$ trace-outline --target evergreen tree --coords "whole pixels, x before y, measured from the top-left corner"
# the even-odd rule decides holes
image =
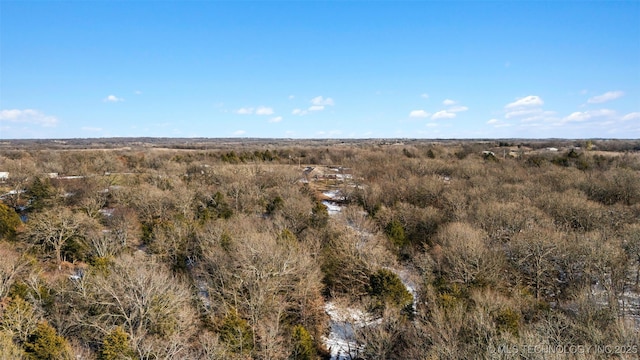
[[[57,334],[55,329],[46,322],[40,322],[33,333],[28,337],[27,341],[23,345],[28,358],[36,360],[71,360],[72,358],[70,348],[66,340],[61,336]]]
[[[242,319],[235,310],[232,310],[225,316],[219,329],[220,339],[228,345],[231,350],[236,353],[244,353],[250,351],[253,347],[253,335],[250,327],[246,320]]]
[[[126,332],[121,327],[117,327],[104,337],[101,351],[98,358],[100,360],[124,360],[135,359],[135,354],[129,343],[129,338]]]
[[[328,223],[329,216],[328,212],[327,207],[320,202],[316,202],[312,209],[312,213],[311,222],[312,226],[316,228],[325,228]]]
[[[303,325],[298,325],[294,327],[292,336],[293,338],[293,349],[290,358],[292,360],[310,360],[315,359],[316,355],[316,351],[314,346],[312,337]]]
[[[388,237],[392,242],[395,246],[402,247],[407,244],[407,240],[404,229],[401,223],[397,220],[393,220],[389,222],[385,228],[385,232]]]
[[[369,293],[380,301],[381,305],[390,304],[397,306],[401,308],[405,308],[412,304],[413,298],[411,294],[406,288],[398,276],[392,271],[385,269],[381,269],[370,276],[369,287]]]
[[[22,224],[19,216],[15,211],[4,204],[0,202],[0,239],[4,239],[13,240],[15,237],[17,228]]]
[[[43,181],[40,178],[36,177],[27,192],[31,203],[31,209],[36,210],[40,210],[44,208],[48,203],[54,192],[53,189],[48,180]]]

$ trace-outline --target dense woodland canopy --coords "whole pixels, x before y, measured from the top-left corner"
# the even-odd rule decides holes
[[[0,321],[0,359],[322,359],[331,356],[324,340],[329,332],[328,302],[363,310],[375,321],[354,328],[361,359],[421,359],[522,358],[515,351],[534,345],[573,345],[614,346],[609,352],[576,354],[574,358],[637,358],[640,335],[640,141],[326,141],[206,143],[125,142],[121,139],[109,141],[7,142],[0,144],[0,171],[9,173],[0,183]],[[327,190],[339,191],[341,211],[330,215],[323,203]],[[565,358],[566,354],[530,353],[527,358]],[[312,175],[311,167],[336,173]],[[402,282],[414,284],[415,299]]]

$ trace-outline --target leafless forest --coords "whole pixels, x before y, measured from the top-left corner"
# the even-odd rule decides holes
[[[466,141],[387,140],[76,139],[62,140],[3,141],[0,146],[0,359],[509,359],[552,359],[637,358],[640,335],[640,140],[542,140]]]

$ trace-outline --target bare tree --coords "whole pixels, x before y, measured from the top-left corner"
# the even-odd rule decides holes
[[[467,285],[475,285],[481,282],[493,281],[500,275],[500,266],[499,259],[501,254],[490,250],[485,243],[487,236],[485,232],[475,228],[465,223],[450,223],[439,231],[437,237],[442,245],[442,249],[444,257],[444,271],[451,280],[455,282],[461,282]]]
[[[106,272],[93,272],[86,275],[85,288],[78,287],[77,294],[81,302],[94,309],[77,313],[78,319],[85,326],[98,330],[100,334],[105,334],[114,326],[122,326],[129,336],[142,358],[147,355],[154,349],[162,353],[180,353],[186,337],[190,336],[195,326],[194,314],[190,305],[190,293],[180,280],[170,275],[163,266],[154,263],[152,259],[124,256],[116,259],[113,267]],[[179,340],[173,336],[180,336]]]
[[[1,299],[8,295],[9,290],[14,283],[17,277],[26,269],[27,263],[17,252],[13,250],[7,245],[3,243],[0,243],[0,259],[3,259],[0,263],[0,299]]]
[[[239,216],[229,228],[218,230],[214,228],[202,238],[202,258],[199,270],[206,272],[198,277],[206,281],[213,305],[213,315],[221,316],[230,311],[236,311],[246,320],[251,329],[253,353],[262,358],[275,359],[286,357],[287,351],[285,319],[294,323],[303,323],[311,328],[315,328],[322,317],[316,314],[323,311],[317,303],[320,292],[320,276],[318,266],[314,261],[308,248],[301,245],[291,233],[287,236],[281,236],[265,222]]]
[[[0,360],[23,360],[25,357],[23,350],[14,342],[10,333],[0,330],[0,349],[2,350],[0,353]]]
[[[82,214],[74,213],[67,208],[54,208],[43,212],[34,214],[30,220],[25,235],[33,243],[42,245],[46,250],[53,250],[59,270],[61,269],[62,260],[62,251],[67,242],[75,238],[82,238],[84,229],[85,219]]]
[[[16,339],[21,342],[25,342],[30,334],[33,332],[37,325],[42,319],[43,315],[42,311],[25,300],[20,297],[16,297],[11,299],[1,313],[0,322],[0,331],[10,334]]]
[[[555,260],[558,256],[559,246],[562,240],[562,235],[552,230],[536,228],[518,234],[513,241],[509,244],[508,255],[511,262],[525,279],[526,284],[533,288],[536,300],[542,299],[553,287],[557,278]]]

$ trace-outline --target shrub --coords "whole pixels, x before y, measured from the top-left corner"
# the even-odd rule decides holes
[[[103,340],[102,348],[98,356],[98,360],[124,360],[135,359],[135,353],[129,343],[129,338],[126,332],[121,327],[117,327],[106,335]]]
[[[494,315],[494,319],[498,332],[502,333],[506,332],[510,333],[515,336],[517,336],[519,327],[520,318],[520,314],[510,308],[506,308],[499,311]]]
[[[297,237],[289,230],[285,228],[281,232],[276,239],[278,243],[287,247],[290,246],[296,246],[297,244]]]
[[[198,212],[198,218],[203,222],[209,219],[218,218],[229,219],[233,215],[233,211],[226,201],[224,195],[218,190],[214,195],[208,196],[203,205],[199,207]]]
[[[0,202],[0,239],[6,239],[11,240],[15,239],[16,231],[22,223],[19,216],[15,211],[4,204]]]
[[[381,269],[370,276],[368,290],[370,295],[376,298],[382,306],[389,304],[403,309],[412,304],[413,300],[413,296],[406,288],[398,276],[393,272],[387,269]]]
[[[303,325],[298,325],[294,327],[292,335],[293,341],[293,349],[289,358],[289,359],[294,360],[312,360],[316,358],[316,351],[314,346],[312,337]]]
[[[632,205],[640,201],[640,179],[634,171],[627,169],[617,169],[610,173],[602,174],[595,178],[591,178],[582,185],[582,188],[591,200],[597,201],[605,205],[611,205],[617,203],[622,203],[625,205]]]
[[[453,309],[461,305],[465,305],[469,300],[470,295],[469,294],[468,288],[460,286],[460,284],[456,282],[451,282],[441,276],[435,279],[433,283],[433,288],[435,292],[438,305],[448,310]]]
[[[235,310],[231,310],[223,319],[219,329],[220,339],[229,347],[232,352],[239,353],[245,353],[251,351],[253,348],[253,334],[249,325],[248,322],[240,317]]]
[[[266,213],[270,215],[274,214],[277,210],[279,210],[283,207],[284,201],[281,196],[276,196],[272,201],[267,204],[266,209]]]
[[[327,225],[329,217],[328,211],[326,207],[320,202],[316,202],[313,208],[312,207],[311,225],[316,228],[323,228]]]
[[[407,237],[406,239],[404,228],[400,222],[394,219],[387,224],[385,228],[385,233],[394,245],[398,247],[402,247],[407,245]]]
[[[72,356],[69,344],[67,342],[63,337],[57,334],[55,329],[46,322],[40,322],[33,333],[28,338],[24,345],[25,353],[29,359],[40,360],[71,360]]]
[[[404,153],[402,154],[408,158],[415,158],[416,156],[413,152],[405,148],[403,148],[402,152]]]
[[[547,160],[547,159],[539,155],[533,155],[526,158],[525,164],[530,167],[541,167]]]

